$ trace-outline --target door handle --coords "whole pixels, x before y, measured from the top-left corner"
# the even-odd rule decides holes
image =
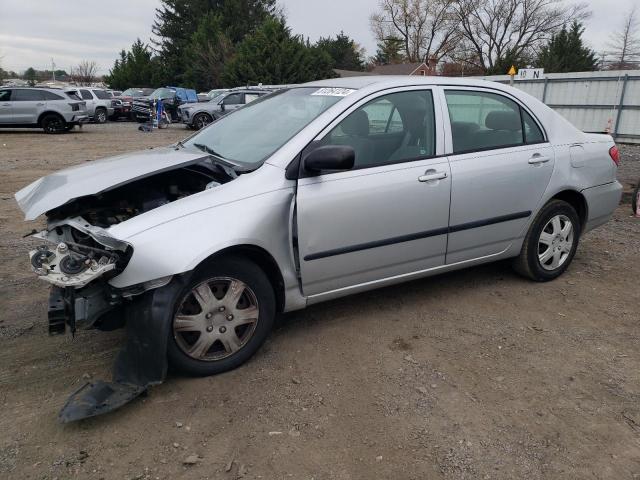
[[[427,182],[437,180],[441,180],[447,178],[447,173],[445,172],[436,172],[432,170],[425,172],[425,175],[418,177],[418,181],[421,182]],[[434,172],[432,173],[427,173],[429,172]]]
[[[550,157],[539,155],[541,154],[535,154],[529,159],[528,163],[533,165],[546,163],[550,161]]]
[[[11,104],[9,103],[3,103],[2,106],[11,106]]]
[[[35,105],[37,106],[43,106],[46,104],[44,103],[40,102]]]

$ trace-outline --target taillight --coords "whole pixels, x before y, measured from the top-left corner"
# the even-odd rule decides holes
[[[617,166],[619,166],[620,160],[620,155],[618,147],[614,145],[609,150],[609,154],[611,158],[616,165]]]
[[[72,111],[78,111],[79,109],[79,105],[76,103],[71,103],[69,104],[71,107]]]

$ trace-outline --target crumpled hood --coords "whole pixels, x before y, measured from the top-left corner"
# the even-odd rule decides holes
[[[25,220],[33,220],[42,214],[80,197],[101,193],[150,175],[198,162],[207,157],[206,153],[171,147],[152,149],[106,158],[63,170],[41,178],[16,193],[15,198],[25,214]]]

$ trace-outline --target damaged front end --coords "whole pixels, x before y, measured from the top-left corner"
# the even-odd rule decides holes
[[[148,387],[163,382],[167,371],[167,343],[171,322],[171,309],[164,296],[182,283],[180,278],[169,276],[122,288],[112,286],[111,281],[125,270],[133,254],[134,246],[112,235],[108,229],[140,215],[194,194],[217,187],[236,178],[237,174],[227,166],[216,163],[206,154],[196,154],[177,148],[154,152],[144,152],[129,158],[113,157],[106,170],[104,163],[95,162],[96,174],[91,173],[91,164],[40,179],[16,194],[16,199],[30,220],[45,212],[47,217],[47,229],[32,236],[44,242],[29,253],[32,268],[39,278],[51,285],[48,315],[50,335],[57,335],[92,328],[107,330],[126,327],[127,340],[114,365],[112,382],[97,381],[85,384],[70,397],[59,416],[63,423],[102,414],[116,409],[145,392]],[[126,179],[122,169],[113,169],[119,162],[124,169],[138,169],[138,175]]]

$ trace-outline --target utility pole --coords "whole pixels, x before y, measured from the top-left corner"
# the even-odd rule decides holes
[[[55,84],[55,64],[53,58],[51,58],[52,74],[52,79]]]

